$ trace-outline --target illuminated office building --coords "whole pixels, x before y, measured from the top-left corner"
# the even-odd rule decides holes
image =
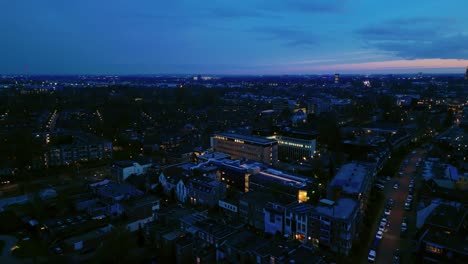
[[[217,152],[225,153],[231,155],[231,159],[246,159],[272,165],[276,164],[278,160],[278,142],[275,140],[259,137],[242,135],[227,133],[219,133],[211,137],[211,147]]]
[[[268,138],[278,140],[278,156],[280,161],[289,160],[306,160],[311,158],[315,155],[316,147],[316,141],[317,133],[298,131],[293,130],[289,131],[285,131],[269,137]]]

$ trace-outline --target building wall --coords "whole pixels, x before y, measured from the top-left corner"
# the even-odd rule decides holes
[[[188,191],[183,181],[181,180],[180,179],[176,186],[176,194],[177,198],[180,202],[185,203],[187,200],[188,195]]]
[[[264,216],[265,230],[264,230],[266,233],[275,234],[277,233],[284,234],[284,223],[285,217],[284,212],[284,208],[269,208],[271,206],[266,206],[268,207],[264,209]],[[276,205],[273,205],[273,207],[276,207]]]
[[[310,237],[321,245],[328,247],[333,251],[340,254],[348,255],[351,249],[353,241],[356,239],[357,229],[357,212],[349,219],[339,219],[318,214],[312,214],[309,220],[311,221],[310,227]]]
[[[149,217],[141,219],[136,220],[133,222],[127,224],[126,226],[127,230],[131,232],[135,232],[135,231],[139,230],[140,226],[143,228],[145,225],[149,223],[154,221],[154,217],[153,216],[149,216]]]
[[[159,177],[159,183],[161,184],[166,195],[169,195],[171,193],[172,189],[176,187],[177,186],[173,184],[167,180],[165,175],[163,174],[165,173],[161,173]]]
[[[217,205],[219,200],[225,197],[225,193],[226,191],[225,187],[223,183],[218,182],[215,186],[212,186],[212,188],[210,192],[205,192],[193,187],[190,183],[188,185],[187,198],[191,204],[202,204],[210,206],[208,207],[213,207]]]
[[[261,206],[256,203],[249,203],[248,201],[240,199],[239,204],[239,215],[242,221],[243,221],[249,225],[252,226],[257,229],[264,230],[265,226],[265,215],[264,211],[263,206]]]
[[[122,180],[126,180],[129,176],[134,175],[141,175],[147,172],[148,170],[151,166],[151,164],[146,164],[142,165],[138,164],[140,163],[134,162],[132,166],[127,167],[123,168],[118,166],[119,165],[113,165],[111,169],[111,172],[113,176],[117,179]]]
[[[223,182],[229,186],[229,188],[233,187],[238,190],[242,192],[248,192],[249,190],[250,182],[250,174],[245,170],[240,169],[238,170],[223,166],[222,165],[219,169],[217,177],[218,179],[219,180]]]
[[[85,143],[81,144],[77,144],[58,146],[53,146],[48,149],[44,154],[43,159],[44,166],[57,166],[72,165],[76,162],[86,162],[91,160],[102,159],[107,159],[112,158],[112,142],[101,142],[103,143],[87,144]]]
[[[310,139],[303,139],[295,138],[284,136],[274,136],[270,138],[278,139],[278,156],[280,160],[298,160],[304,158],[309,159],[315,154],[316,146],[316,140],[314,139],[308,140]]]

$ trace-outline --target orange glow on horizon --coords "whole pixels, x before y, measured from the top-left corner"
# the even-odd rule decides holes
[[[421,68],[425,69],[444,68],[465,68],[468,64],[468,60],[448,59],[417,59],[415,60],[396,60],[390,61],[368,62],[359,63],[339,64],[329,65],[302,67],[304,71],[305,70],[326,70],[330,71],[337,70],[375,70],[398,69],[404,69]]]

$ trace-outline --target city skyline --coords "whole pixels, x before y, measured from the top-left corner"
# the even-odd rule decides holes
[[[40,2],[32,1],[8,2],[0,4],[1,10],[9,10],[0,19],[0,26],[5,40],[0,45],[0,74],[216,74],[227,75],[298,74],[319,74],[339,72],[346,74],[395,73],[463,73],[468,61],[468,34],[465,29],[468,24],[463,18],[468,3],[460,1],[445,3],[438,1],[425,1],[423,10],[419,4],[393,0],[392,5],[384,5],[370,1],[350,1],[346,0],[318,1],[262,1],[222,1],[214,3],[191,1],[172,3],[157,1],[144,1],[137,5],[120,1],[106,1],[83,3],[63,3],[59,1]]]

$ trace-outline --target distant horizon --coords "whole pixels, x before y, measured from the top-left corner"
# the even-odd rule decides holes
[[[383,75],[419,75],[417,74],[426,75],[457,75],[464,76],[466,72],[454,72],[456,71],[438,72],[413,71],[409,72],[380,72],[358,73],[340,72],[318,73],[287,73],[257,74],[247,74],[225,73],[95,73],[91,74],[83,73],[60,73],[56,74],[50,73],[37,73],[33,74],[23,73],[0,73],[0,76],[60,76],[65,77],[70,76],[95,76],[118,77],[130,77],[134,76],[151,77],[194,77],[198,76],[209,77],[255,77],[272,76],[270,77],[279,76],[332,76],[336,74],[340,74],[340,76],[360,76]]]
[[[31,76],[44,75],[62,76],[85,75],[90,75],[100,76],[107,75],[120,76],[157,75],[161,76],[174,75],[191,75],[195,76],[200,75],[223,76],[282,76],[286,75],[295,76],[320,75],[331,75],[337,73],[345,75],[377,75],[400,74],[416,74],[420,73],[427,74],[465,74],[466,68],[468,68],[468,60],[454,59],[424,59],[420,60],[399,60],[379,62],[372,62],[374,61],[346,64],[324,65],[311,66],[295,65],[291,68],[284,67],[284,70],[264,70],[266,71],[239,68],[239,69],[230,71],[225,69],[216,71],[202,71],[198,72],[194,71],[178,72],[163,71],[154,73],[149,72],[120,72],[116,71],[112,72],[92,73],[31,73],[26,72],[18,73],[0,73],[3,75],[27,75]],[[365,69],[369,67],[374,69]],[[447,66],[445,67],[437,67],[439,66]],[[271,66],[282,68],[278,66]],[[409,67],[404,66],[409,65]]]

